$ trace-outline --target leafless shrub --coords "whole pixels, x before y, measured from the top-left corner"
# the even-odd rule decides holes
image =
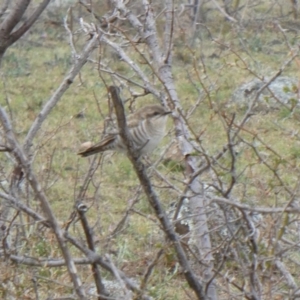
[[[296,299],[299,295],[299,201],[298,132],[299,112],[296,103],[279,103],[278,110],[263,114],[255,107],[265,89],[272,91],[271,86],[291,65],[299,70],[299,50],[282,23],[263,20],[254,31],[270,26],[283,41],[286,52],[273,70],[260,70],[252,53],[264,50],[264,45],[257,46],[258,40],[248,41],[240,34],[245,32],[244,25],[256,21],[254,15],[245,16],[245,12],[260,4],[238,1],[234,5],[229,1],[198,1],[180,10],[173,1],[133,3],[116,0],[107,5],[105,11],[93,2],[83,0],[68,10],[64,23],[72,58],[72,66],[21,136],[16,129],[19,123],[11,106],[6,88],[6,79],[3,75],[3,94],[6,101],[0,105],[1,132],[0,149],[5,159],[1,164],[1,264],[3,268],[1,291],[4,297],[16,298],[25,285],[31,297],[53,299],[60,297],[84,299],[152,299],[150,284],[156,269],[162,269],[180,282],[179,291],[189,299]],[[56,148],[46,147],[64,126],[60,124],[43,138],[39,139],[52,112],[78,75],[80,86],[88,85],[82,69],[86,64],[97,71],[97,78],[92,79],[101,83],[105,92],[105,101],[93,95],[98,115],[104,118],[103,134],[111,127],[118,128],[128,150],[130,165],[118,166],[134,170],[139,182],[130,187],[114,182],[114,197],[124,205],[121,215],[117,214],[101,199],[107,188],[107,166],[116,158],[109,155],[96,156],[89,160],[75,160],[76,145],[72,145],[71,173],[64,177],[56,176],[54,165]],[[148,102],[158,102],[173,112],[172,140],[155,159],[138,157],[130,142],[124,111],[124,104],[132,111]],[[245,109],[229,106],[231,95],[219,101],[220,80],[211,73],[223,72],[225,66],[229,75],[230,69],[252,77],[264,79]],[[132,263],[119,255],[121,250],[116,241],[126,236],[136,216],[151,228],[143,242],[147,251]],[[220,19],[225,18],[224,32],[233,31],[239,46],[225,42],[225,33],[218,36],[209,24],[209,17],[218,15]],[[55,207],[56,194],[50,189],[57,181],[62,181],[63,209]],[[277,0],[265,7],[265,15],[278,9],[283,17],[287,12]],[[84,135],[100,135],[93,123]],[[0,35],[1,57],[12,43],[3,43]],[[193,8],[193,20],[185,19],[185,9]],[[206,23],[199,24],[197,17],[207,10]],[[177,84],[184,84],[191,89],[179,94]],[[181,63],[180,72],[174,62],[173,49],[175,43],[175,56]],[[206,45],[214,45],[213,50],[201,47],[200,35]],[[108,282],[115,282],[118,288],[111,292]],[[85,118],[84,109],[73,118]],[[105,229],[102,221],[106,216],[109,220]],[[6,4],[0,14],[5,19]],[[48,281],[44,286],[36,283],[41,280]],[[296,82],[293,94],[299,95]],[[32,287],[27,286],[29,276],[32,280]],[[72,133],[66,129],[64,139]],[[218,63],[212,62],[213,72],[209,63],[217,58]],[[203,53],[195,52],[198,46]]]

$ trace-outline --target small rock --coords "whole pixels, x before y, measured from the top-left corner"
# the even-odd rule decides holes
[[[287,104],[289,108],[293,108],[295,106],[299,106],[299,95],[298,97],[299,80],[295,78],[284,76],[279,76],[266,87],[261,93],[254,107],[256,111],[257,108],[261,109],[270,109],[279,108]],[[261,87],[267,83],[271,79],[266,77],[263,81],[259,79],[255,79],[242,85],[235,90],[232,96],[232,102],[242,106],[248,106],[251,102],[256,96]]]

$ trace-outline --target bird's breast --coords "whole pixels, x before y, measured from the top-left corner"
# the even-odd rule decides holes
[[[152,152],[158,145],[164,136],[165,134],[166,120],[165,118],[161,118],[152,122],[144,122],[143,127],[144,136],[147,138],[143,141],[144,144],[141,150],[141,154]]]

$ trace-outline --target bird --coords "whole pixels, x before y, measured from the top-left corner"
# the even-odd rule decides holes
[[[146,105],[138,110],[127,118],[127,126],[132,139],[134,148],[138,151],[139,156],[141,156],[152,152],[157,146],[164,136],[165,132],[168,115],[173,112],[166,110],[162,105]],[[89,142],[85,143],[88,147],[77,154],[83,157],[86,157],[91,155],[109,150],[114,150],[118,152],[127,152],[127,149],[118,131],[113,131],[105,136],[100,142],[90,146]]]

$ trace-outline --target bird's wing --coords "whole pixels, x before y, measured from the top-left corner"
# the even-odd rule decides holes
[[[114,130],[112,133],[108,134],[98,143],[86,149],[79,152],[78,151],[78,155],[84,157],[88,156],[101,152],[114,149],[116,143],[118,143],[120,138],[118,132]],[[135,128],[139,126],[142,121],[143,120],[138,120],[138,119],[131,116],[128,119],[127,125],[130,132],[131,131],[135,129]],[[123,149],[123,147],[119,145],[119,150],[126,150],[126,148]]]
[[[83,157],[89,156],[94,154],[97,153],[112,149],[113,147],[114,149],[114,145],[117,140],[118,136],[119,135],[115,133],[113,134],[109,134],[103,138],[100,142],[84,150],[79,152],[78,155],[80,155]]]
[[[138,118],[136,118],[133,116],[129,116],[127,120],[127,126],[129,130],[134,129],[132,128],[138,127],[143,120]]]

